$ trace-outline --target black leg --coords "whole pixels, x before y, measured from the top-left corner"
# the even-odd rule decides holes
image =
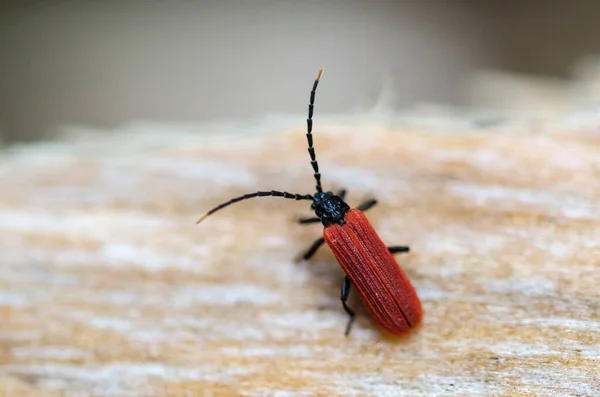
[[[367,201],[358,206],[357,209],[364,212],[371,208],[377,204],[377,200],[373,199],[368,201]]]
[[[297,221],[301,224],[319,223],[320,222],[320,218],[316,217],[304,217],[306,218],[301,218]]]
[[[345,332],[345,336],[348,336],[353,322],[355,317],[354,311],[349,308],[346,303],[349,294],[351,283],[350,279],[346,276],[344,279],[341,289],[341,299],[344,309],[349,316],[350,317],[347,324]]]
[[[325,240],[324,238],[318,238],[311,246],[302,256],[303,259],[306,260],[310,259],[320,247],[320,246],[324,244]]]
[[[340,189],[340,190],[337,195],[338,195],[343,201],[345,197],[347,192],[346,189]]]
[[[407,246],[391,246],[389,247],[388,248],[389,252],[393,254],[398,253],[405,253],[410,252],[410,248]]]

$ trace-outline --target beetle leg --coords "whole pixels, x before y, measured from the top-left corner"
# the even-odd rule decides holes
[[[389,247],[388,248],[389,252],[393,254],[398,253],[405,253],[410,252],[410,248],[407,246],[391,246]]]
[[[358,206],[357,209],[364,212],[371,208],[377,204],[377,200],[373,199],[365,202]]]
[[[347,192],[346,189],[340,189],[337,195],[338,195],[343,201],[345,197]]]
[[[306,218],[301,218],[297,221],[301,224],[319,223],[321,221],[320,218],[316,217],[304,217]]]
[[[354,311],[349,308],[346,303],[349,293],[351,285],[350,279],[346,275],[341,288],[341,299],[344,309],[349,316],[350,317],[347,324],[345,332],[345,336],[348,336],[353,322],[355,317]]]
[[[310,259],[325,241],[325,239],[321,237],[322,238],[317,239],[306,252],[302,255],[302,259],[306,260]]]

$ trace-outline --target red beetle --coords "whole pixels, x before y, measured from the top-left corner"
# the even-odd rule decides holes
[[[420,325],[423,313],[420,300],[414,288],[404,272],[391,254],[410,251],[408,246],[396,246],[386,247],[363,212],[374,206],[378,201],[370,200],[352,209],[344,200],[346,191],[342,190],[336,195],[331,192],[322,192],[321,177],[313,146],[312,121],[315,94],[323,69],[321,69],[314,83],[310,98],[307,122],[307,133],[308,149],[316,183],[316,193],[303,195],[277,191],[259,191],[234,198],[214,208],[196,222],[199,223],[213,213],[229,205],[249,198],[272,196],[298,200],[312,200],[311,208],[317,217],[302,218],[298,221],[302,224],[321,222],[324,226],[323,237],[318,239],[303,255],[303,259],[309,259],[323,243],[327,243],[346,274],[341,289],[341,299],[343,307],[349,317],[344,335],[348,335],[355,316],[355,312],[346,305],[351,284],[356,287],[362,300],[374,318],[384,331],[392,335],[401,336]]]

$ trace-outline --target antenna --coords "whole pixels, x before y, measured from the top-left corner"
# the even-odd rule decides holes
[[[312,129],[313,121],[312,119],[316,90],[324,69],[321,68],[315,81],[312,90],[310,94],[310,100],[308,109],[307,128],[307,133],[306,135],[308,143],[308,151],[310,155],[311,159],[311,164],[314,171],[314,177],[316,181],[316,188],[317,192],[322,192],[321,181],[321,175],[319,171],[318,163],[316,157],[313,145]]]
[[[270,196],[281,197],[289,199],[302,200],[313,200],[312,196],[308,194],[307,195],[293,194],[287,192],[271,191],[258,191],[258,192],[246,194],[232,199],[228,201],[223,203],[212,209],[205,215],[200,218],[196,223],[197,225],[201,222],[206,218],[212,214],[228,206],[237,202],[256,197],[263,197]]]

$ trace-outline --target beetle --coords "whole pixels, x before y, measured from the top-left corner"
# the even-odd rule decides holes
[[[234,198],[217,206],[209,211],[196,222],[198,224],[212,214],[230,205],[246,199],[271,196],[289,199],[313,201],[310,206],[316,216],[298,219],[300,224],[323,223],[323,236],[315,241],[301,257],[308,261],[325,242],[330,247],[346,275],[341,285],[341,300],[343,308],[349,317],[344,334],[348,336],[356,314],[347,304],[351,285],[355,286],[361,299],[374,319],[387,334],[394,336],[402,336],[408,334],[411,329],[420,326],[423,314],[420,300],[411,282],[396,261],[393,254],[409,252],[409,246],[386,246],[376,232],[364,212],[376,205],[377,201],[373,199],[367,201],[355,208],[351,208],[344,200],[346,193],[344,189],[335,194],[330,191],[324,192],[321,183],[321,176],[313,145],[313,113],[316,90],[323,72],[321,68],[314,82],[309,101],[306,135],[309,153],[316,183],[316,191],[314,195],[306,194],[302,195],[278,191],[259,191]]]

